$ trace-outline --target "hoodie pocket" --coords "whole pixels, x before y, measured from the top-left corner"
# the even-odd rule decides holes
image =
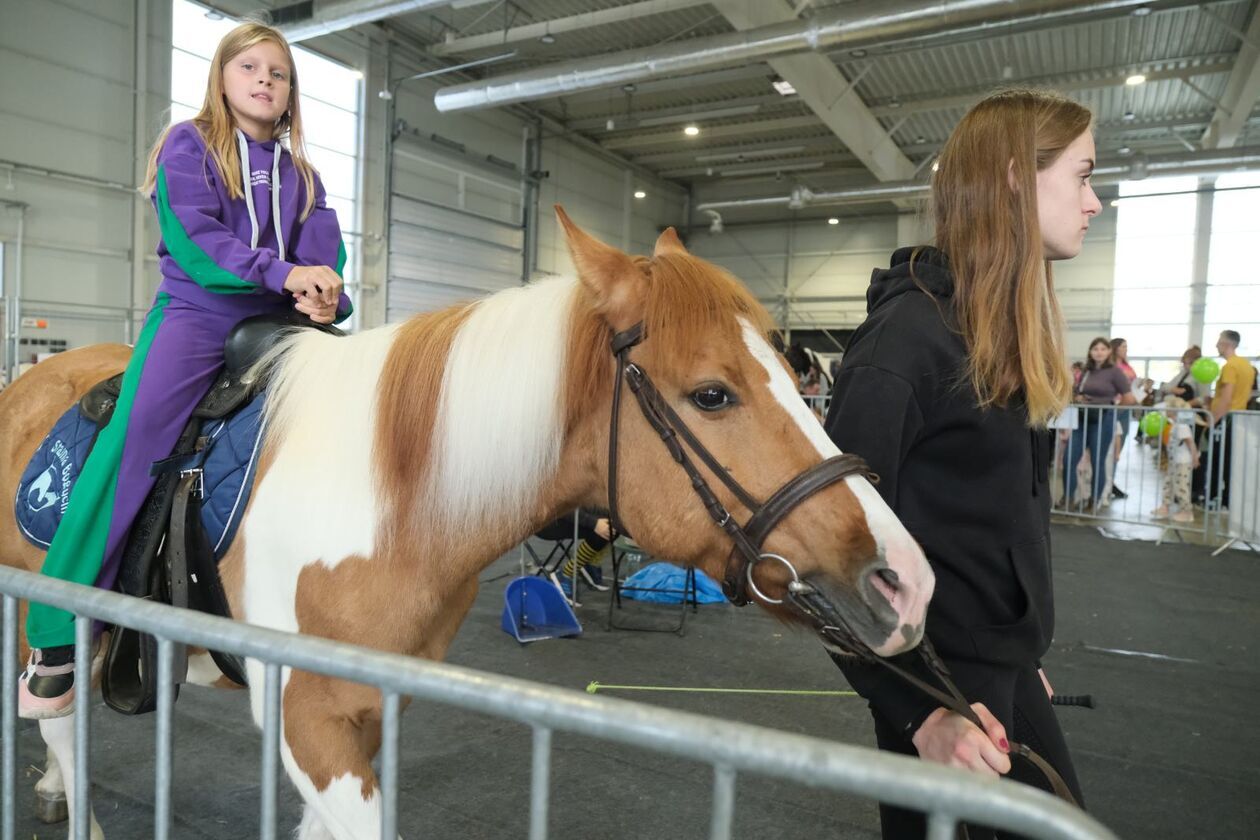
[[[1026,663],[1042,655],[1048,646],[1053,632],[1054,612],[1048,540],[1044,539],[1010,547],[1007,552],[1010,567],[1023,603],[1014,606],[1012,611],[1020,617],[1012,624],[978,626],[972,629],[971,634],[976,656],[981,659],[1012,664]]]

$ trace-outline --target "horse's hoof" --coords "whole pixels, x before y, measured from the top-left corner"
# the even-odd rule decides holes
[[[69,816],[68,803],[65,793],[55,794],[48,794],[36,790],[35,812],[37,819],[44,824],[53,824],[67,821]]]

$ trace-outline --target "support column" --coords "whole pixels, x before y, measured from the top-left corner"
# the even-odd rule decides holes
[[[1206,305],[1214,197],[1215,176],[1200,178],[1197,199],[1194,248],[1190,301],[1189,344],[1202,347]]]
[[[148,129],[148,58],[149,0],[135,0],[133,8],[133,167],[132,182],[137,187],[143,183],[147,168],[148,146],[152,138]],[[147,226],[151,211],[147,202],[141,201],[138,194],[131,197],[131,274],[127,299],[122,303],[127,309],[121,340],[130,343],[134,341],[135,314],[131,310],[147,306],[152,294],[148,277],[146,256],[150,251],[148,243]]]

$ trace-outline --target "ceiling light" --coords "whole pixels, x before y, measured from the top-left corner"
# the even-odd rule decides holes
[[[615,120],[611,117],[606,120],[605,127],[607,131],[613,131],[616,126]]]
[[[835,217],[830,217],[827,221],[828,225],[838,225],[840,220]]]
[[[1132,17],[1145,17],[1151,13],[1151,9],[1145,5],[1134,9],[1130,13]]]
[[[1133,122],[1136,118],[1136,114],[1130,110],[1125,112],[1122,116],[1122,121],[1127,122]]]
[[[204,14],[207,19],[216,21],[225,19],[223,13],[215,9],[207,9]]]
[[[555,36],[549,33],[545,33],[539,37],[538,41],[543,44],[548,45],[554,44],[556,40]]]
[[[917,144],[923,144],[927,141],[924,136],[921,135],[916,137],[915,142]]]
[[[1109,202],[1111,207],[1118,207],[1120,204],[1120,200],[1118,199],[1114,199]]]
[[[1136,73],[1126,77],[1125,84],[1129,86],[1135,86],[1143,84],[1146,80],[1146,76],[1140,73]]]
[[[887,107],[892,109],[896,109],[900,108],[902,104],[899,99],[894,98],[888,102]]]
[[[853,49],[850,54],[853,58],[863,58],[867,56],[867,50],[863,49]]]
[[[1132,150],[1129,146],[1122,146],[1117,149],[1118,154],[1123,155],[1127,155],[1131,154]]]
[[[624,93],[630,94],[634,93],[637,89],[636,85],[632,83],[627,83],[621,88]]]
[[[633,193],[634,199],[642,199],[646,198],[647,193],[643,190],[637,190]]]
[[[689,137],[693,137],[697,136],[700,132],[699,127],[694,125],[687,125],[683,130],[684,134]]]
[[[786,80],[777,80],[772,82],[773,88],[781,95],[786,96],[798,93],[792,83]]]
[[[939,161],[934,161],[931,167],[932,172],[937,172],[939,169]]]

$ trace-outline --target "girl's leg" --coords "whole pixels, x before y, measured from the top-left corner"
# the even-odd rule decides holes
[[[113,418],[101,435],[72,494],[69,507],[45,559],[43,573],[66,580],[110,589],[117,576],[127,535],[155,480],[149,473],[152,462],[168,457],[191,415],[222,367],[222,340],[226,331],[221,318],[180,307],[162,294],[149,315],[130,362]],[[47,717],[70,713],[74,672],[64,666],[73,659],[74,615],[32,602],[27,621],[28,641],[36,651],[19,687],[20,712],[27,717]]]

